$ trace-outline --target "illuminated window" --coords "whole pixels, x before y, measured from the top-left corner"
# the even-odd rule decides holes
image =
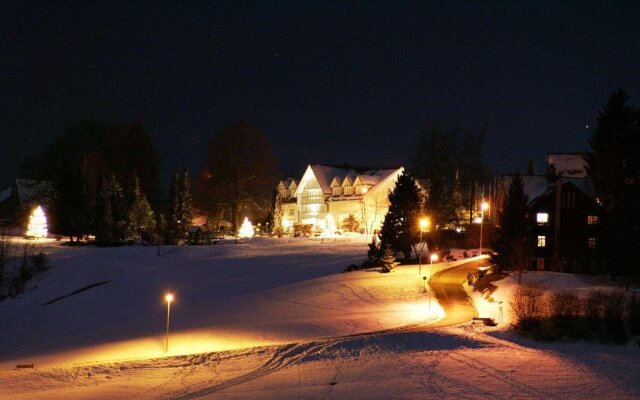
[[[587,221],[589,225],[593,225],[598,224],[598,216],[596,215],[589,215],[587,219],[589,220]]]
[[[596,238],[592,237],[589,237],[588,240],[588,247],[592,249],[595,249],[596,247]]]
[[[562,197],[563,201],[563,207],[566,208],[574,208],[575,206],[575,192],[564,192]]]
[[[537,238],[537,247],[546,247],[546,236],[542,235],[538,235]]]
[[[549,217],[548,213],[537,213],[536,217],[537,219],[537,223],[541,225],[543,224],[547,224],[548,222],[548,217]]]

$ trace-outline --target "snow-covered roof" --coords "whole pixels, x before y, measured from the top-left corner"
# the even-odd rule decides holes
[[[365,185],[376,185],[395,172],[398,168],[379,168],[365,169],[346,167],[340,167],[315,164],[311,164],[310,166],[320,186],[325,194],[331,194],[331,183],[334,179],[343,180],[348,178],[351,183],[357,178]]]
[[[46,201],[50,199],[53,193],[53,187],[51,183],[46,181],[41,181],[25,179],[16,179],[15,184],[20,202],[23,207],[36,202]]]
[[[521,176],[524,191],[530,202],[554,188],[556,183],[555,179],[550,180],[546,176],[540,175],[533,176]],[[595,193],[592,180],[588,178],[572,178],[562,177],[562,183],[571,183],[590,197],[594,197]],[[505,192],[509,191],[513,177],[513,176],[502,176]]]

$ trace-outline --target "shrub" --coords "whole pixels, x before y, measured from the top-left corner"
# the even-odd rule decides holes
[[[544,296],[546,292],[546,288],[540,283],[526,283],[518,287],[510,300],[510,305],[515,319],[514,326],[518,329],[525,331],[533,330],[538,327],[544,314]]]

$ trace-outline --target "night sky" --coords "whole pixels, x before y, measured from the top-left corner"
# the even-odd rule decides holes
[[[244,119],[266,132],[275,146],[284,175],[300,176],[307,162],[379,166],[406,165],[422,130],[437,119],[446,126],[476,129],[486,126],[485,161],[497,175],[523,169],[532,158],[542,171],[545,153],[584,151],[598,111],[610,93],[622,86],[636,104],[640,93],[640,7],[637,2],[620,3],[528,4],[485,2],[430,4],[426,2],[369,2],[342,4],[331,2],[212,2],[168,4],[157,2],[2,2],[0,13],[0,187],[8,183],[25,157],[35,154],[65,128],[83,118],[124,121],[142,121],[154,139],[163,161],[164,180],[174,168],[186,165],[196,170],[202,165],[208,140],[233,120]]]

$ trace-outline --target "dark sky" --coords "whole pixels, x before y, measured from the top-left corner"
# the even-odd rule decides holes
[[[62,2],[3,1],[0,10],[0,187],[15,176],[16,166],[69,126],[82,118],[126,121],[141,120],[155,140],[163,160],[164,174],[182,165],[200,168],[208,140],[230,122],[242,118],[266,131],[274,144],[285,175],[301,175],[307,162],[376,165],[406,165],[422,130],[436,118],[446,125],[474,129],[486,126],[485,161],[498,174],[524,168],[532,158],[541,170],[546,152],[584,151],[598,111],[612,91],[623,86],[635,104],[640,93],[640,7],[638,2],[616,3],[471,2],[436,5],[425,2],[266,2],[179,2],[168,4],[154,1]]]

